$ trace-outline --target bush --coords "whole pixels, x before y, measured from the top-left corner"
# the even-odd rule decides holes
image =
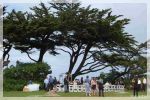
[[[46,75],[51,73],[50,66],[47,65],[49,64],[43,63],[22,63],[24,64],[20,64],[14,67],[8,68],[6,68],[3,72],[4,76],[3,87],[4,91],[18,91],[22,90],[25,85],[26,85],[29,80],[31,80],[36,83],[41,83],[41,85],[42,85],[44,78],[45,80]]]
[[[27,82],[23,80],[7,79],[6,79],[2,82],[4,82],[3,87],[4,92],[5,91],[9,91],[13,90],[18,91],[22,91],[23,87],[25,86]]]

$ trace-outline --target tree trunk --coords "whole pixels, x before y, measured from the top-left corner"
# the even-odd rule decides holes
[[[87,55],[91,47],[92,46],[88,45],[85,50],[85,52],[81,62],[74,74],[72,74],[72,80],[73,80],[78,76],[80,75],[80,71],[82,68],[86,60]],[[76,56],[76,54],[73,54],[75,55],[73,57],[72,57],[71,56],[69,71],[68,69],[69,74],[70,72],[71,74],[74,67],[78,57],[78,55],[79,51]],[[73,58],[74,57],[75,57],[75,60],[74,61],[72,60]]]
[[[11,45],[6,49],[4,49],[3,56],[3,62],[5,59],[7,54],[8,54],[12,47],[12,45]]]
[[[69,67],[68,73],[72,73],[73,67],[74,69],[73,63],[71,63]]]
[[[72,75],[72,80],[73,80],[78,76],[80,75],[76,73],[75,73],[73,74]]]
[[[74,67],[73,60],[73,58],[75,54],[74,51],[70,57],[70,64],[68,72],[71,73],[72,73],[72,71]]]
[[[71,73],[72,73],[72,71],[77,61],[79,56],[79,52],[80,52],[82,46],[78,46],[77,52],[76,50],[75,52],[73,51],[72,50],[72,54],[70,58],[70,64],[68,72]]]
[[[45,49],[41,49],[40,52],[39,58],[37,62],[40,63],[38,62],[43,62],[43,58],[45,53],[46,53],[46,50]]]
[[[88,54],[91,47],[92,46],[88,45],[85,50],[85,51],[84,55],[80,64],[75,72],[76,73],[74,74],[79,73],[83,66],[86,61],[86,58]]]

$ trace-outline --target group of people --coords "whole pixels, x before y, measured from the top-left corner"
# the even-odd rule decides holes
[[[82,76],[80,81],[77,79],[75,79],[72,83],[71,78],[68,77],[70,76],[66,76],[64,79],[64,92],[69,92],[69,84],[80,85],[81,85],[85,84],[85,90],[86,96],[96,96],[97,95],[97,91],[99,91],[98,95],[100,96],[104,96],[104,92],[103,81],[102,79],[98,79],[95,77],[94,76],[91,80],[88,75],[87,77],[86,75],[86,79],[84,81]]]
[[[66,75],[63,81],[64,81],[63,83],[65,84],[61,85],[64,90],[65,93],[69,92],[69,85],[85,85],[85,90],[86,96],[94,96],[98,95],[99,96],[103,96],[104,98],[104,91],[103,80],[100,78],[92,77],[90,80],[89,76],[86,76],[86,77],[84,80],[82,76],[80,80],[78,79],[76,79],[72,81],[72,76],[68,74],[69,75]],[[133,93],[134,96],[138,96],[138,92],[141,90],[146,91],[147,85],[147,83],[146,78],[139,78],[136,76],[135,76],[132,81]],[[58,82],[55,76],[54,78],[51,76],[47,76],[44,81],[45,89],[46,91],[50,91],[54,90],[56,93],[57,89],[57,84],[60,84],[59,80]],[[118,84],[123,83],[121,82],[117,83],[119,82],[115,83]],[[107,82],[106,85],[108,84]]]
[[[90,79],[89,76],[86,76],[86,77],[85,81],[82,76],[80,80],[78,79],[76,79],[72,81],[72,76],[68,75],[66,75],[64,79],[64,83],[62,87],[64,88],[64,92],[66,93],[69,92],[69,86],[70,84],[74,85],[72,84],[77,85],[83,85],[84,83],[85,87],[85,90],[86,96],[95,96],[97,95],[97,91],[99,91],[98,95],[100,96],[104,96],[104,92],[103,81],[102,79],[98,79],[95,77],[94,77]],[[60,84],[59,80],[58,82],[55,76],[54,78],[50,75],[51,76],[47,76],[44,81],[44,86],[46,91],[51,91],[56,92],[57,90],[57,84]]]
[[[57,80],[55,76],[54,78],[50,75],[49,77],[49,75],[45,78],[44,83],[44,87],[46,91],[51,91],[57,89],[56,87],[59,82]]]
[[[142,77],[144,78],[139,78],[136,76],[135,76],[132,81],[133,93],[134,96],[138,96],[138,92],[142,90],[145,92],[147,87],[147,82],[146,78]]]
[[[85,82],[85,88],[86,96],[96,96],[97,90],[99,91],[98,95],[101,96],[105,97],[104,96],[104,90],[103,81],[100,77],[100,79],[98,79],[95,77],[93,77],[90,81],[89,76],[86,76],[86,78],[84,82]]]

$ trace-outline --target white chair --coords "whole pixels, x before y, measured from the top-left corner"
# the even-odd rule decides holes
[[[69,85],[69,92],[73,92],[73,85]]]
[[[73,85],[73,92],[78,92],[78,87],[75,83],[75,85]]]

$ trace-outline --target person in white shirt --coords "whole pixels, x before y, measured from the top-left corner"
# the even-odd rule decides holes
[[[147,82],[146,78],[143,78],[142,88],[145,93],[146,89]]]
[[[141,89],[141,81],[139,77],[138,79],[138,91],[142,90]]]
[[[48,87],[49,79],[47,76],[44,80],[44,87],[46,91],[48,91]]]

